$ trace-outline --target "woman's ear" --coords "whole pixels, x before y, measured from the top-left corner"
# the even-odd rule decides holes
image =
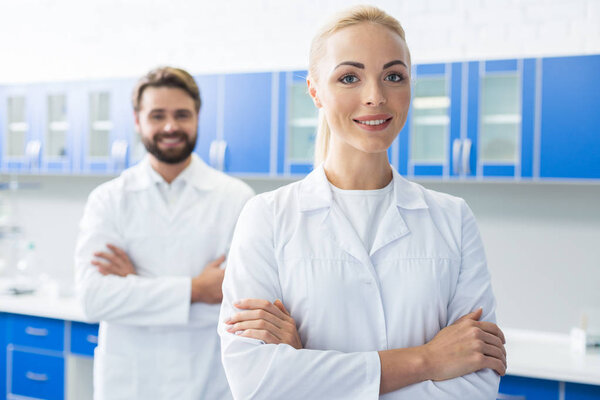
[[[309,79],[307,79],[307,85],[309,93],[309,94],[313,100],[314,103],[317,108],[322,108],[322,105],[317,95],[317,90],[314,83]]]

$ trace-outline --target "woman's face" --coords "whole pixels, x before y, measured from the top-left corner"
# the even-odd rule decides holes
[[[386,27],[372,23],[362,23],[340,30],[326,39],[324,55],[318,62],[316,81],[308,81],[309,91],[317,106],[324,110],[332,135],[332,146],[343,146],[367,153],[378,153],[386,151],[406,122],[411,96],[409,54],[406,44],[402,38]]]

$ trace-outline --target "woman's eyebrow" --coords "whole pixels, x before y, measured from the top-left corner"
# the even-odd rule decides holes
[[[403,61],[399,60],[394,60],[389,62],[385,64],[384,63],[383,70],[384,70],[394,65],[400,64],[407,68],[408,68],[406,64]]]
[[[364,69],[365,68],[364,64],[356,62],[350,61],[346,61],[337,65],[334,69],[334,70],[340,67],[340,66],[347,65],[353,66],[360,69]]]

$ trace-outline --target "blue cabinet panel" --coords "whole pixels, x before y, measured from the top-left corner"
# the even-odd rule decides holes
[[[531,178],[533,174],[534,133],[535,125],[535,94],[536,72],[536,59],[523,59],[522,84],[522,96],[521,149],[521,177]]]
[[[567,382],[565,385],[565,400],[596,400],[600,399],[600,386],[584,384],[579,384]]]
[[[7,369],[6,354],[6,348],[7,344],[6,339],[6,315],[0,312],[0,400],[6,392],[6,378],[7,374],[6,367]]]
[[[289,87],[292,81],[296,78],[300,83],[300,76],[304,76],[304,82],[308,71],[295,71],[291,72],[278,72],[278,112],[277,135],[277,161],[276,170],[277,174],[281,175],[285,173],[285,166],[287,142],[287,134],[288,136],[287,126],[289,115],[288,105],[290,102],[289,95]]]
[[[466,175],[476,175],[476,165],[478,144],[479,128],[479,95],[480,91],[479,87],[480,79],[480,65],[478,61],[468,62],[468,68],[467,77],[463,77],[463,79],[468,79],[467,108],[467,136],[472,142],[469,160],[468,162],[470,173]]]
[[[301,175],[305,175],[309,173],[313,170],[313,165],[311,164],[293,164],[291,165],[290,166],[290,174],[294,175],[297,174]]]
[[[226,171],[236,173],[257,173],[268,174],[270,167],[271,106],[272,90],[272,73],[249,73],[225,75],[224,138],[227,143]]]
[[[11,351],[9,356],[12,362],[10,389],[11,394],[49,400],[64,400],[64,359],[60,357],[48,355],[32,353],[23,351]]]
[[[515,176],[515,166],[511,165],[485,165],[481,168],[483,168],[483,175],[487,177],[511,177]]]
[[[10,314],[8,320],[8,342],[18,346],[32,347],[50,350],[63,351],[64,347],[64,322],[60,320],[14,314]]]
[[[517,71],[518,67],[518,63],[516,59],[512,59],[508,60],[491,60],[485,62],[485,73],[496,72],[512,72]]]
[[[526,396],[527,400],[559,400],[559,383],[555,381],[521,377],[507,375],[501,378],[499,392],[503,394]]]
[[[407,119],[404,126],[400,132],[397,138],[391,146],[398,146],[399,162],[397,166],[396,165],[397,169],[400,174],[406,176],[408,172],[409,157],[410,129],[412,122],[412,106],[411,104],[408,114]]]
[[[548,178],[600,178],[600,111],[600,84],[598,79],[600,68],[600,55],[587,56],[552,58],[543,59],[542,64],[541,158],[540,176]]]
[[[197,144],[194,151],[209,165],[209,151],[211,142],[216,139],[217,135],[219,115],[222,111],[219,106],[219,102],[223,96],[222,87],[220,89],[220,79],[218,75],[203,75],[194,77],[200,90],[201,102],[201,106],[199,116],[199,123]]]
[[[98,331],[99,327],[98,324],[90,324],[78,322],[71,322],[71,333],[70,352],[74,354],[93,357],[95,349],[98,343]]]
[[[417,176],[434,176],[441,177],[443,174],[443,166],[439,165],[415,165],[414,168],[414,175]]]
[[[421,75],[444,75],[446,71],[446,64],[441,63],[439,64],[430,64],[416,65],[416,73],[418,76]]]
[[[462,94],[462,81],[463,63],[456,63],[451,64],[451,73],[450,94],[451,98],[450,107],[450,137],[447,156],[451,165],[453,160],[452,153],[453,145],[454,140],[461,138],[462,120],[461,109],[463,92]],[[450,165],[450,175],[459,175],[458,166]]]

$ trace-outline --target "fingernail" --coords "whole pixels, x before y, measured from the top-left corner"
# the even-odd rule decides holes
[[[237,331],[236,330],[235,335],[240,335],[244,333],[244,331]]]

